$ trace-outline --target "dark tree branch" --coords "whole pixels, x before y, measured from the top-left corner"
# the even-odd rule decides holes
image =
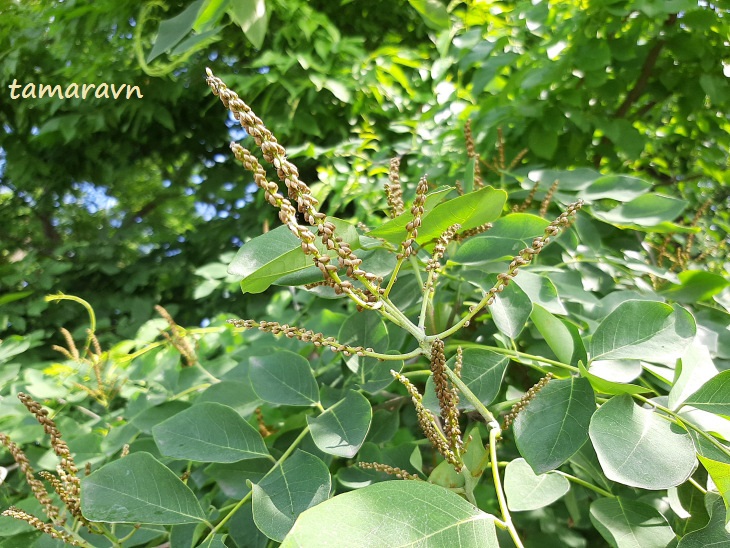
[[[631,107],[641,96],[645,90],[657,61],[662,50],[666,43],[664,39],[660,37],[649,52],[645,60],[638,78],[634,85],[614,114],[613,118],[625,118]],[[674,25],[677,20],[677,14],[671,14],[665,22],[663,27],[668,27]],[[603,157],[599,152],[594,159],[594,166],[598,168]],[[608,136],[603,136],[598,147],[607,145],[609,141]],[[633,117],[635,118],[639,117],[639,112]],[[643,113],[643,109],[639,111]]]

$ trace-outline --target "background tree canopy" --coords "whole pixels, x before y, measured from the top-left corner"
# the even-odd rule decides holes
[[[2,80],[8,84],[126,83],[141,86],[144,99],[10,99],[7,87],[0,111],[3,126],[0,207],[3,223],[0,282],[6,290],[0,319],[7,334],[50,330],[76,321],[42,299],[49,291],[82,294],[97,307],[102,329],[128,337],[150,316],[154,302],[172,304],[182,323],[197,323],[224,310],[240,310],[252,305],[229,291],[221,270],[210,266],[273,218],[235,164],[226,160],[230,134],[209,111],[214,103],[201,80],[208,64],[238,90],[296,154],[304,179],[315,184],[332,213],[361,218],[377,207],[389,156],[403,154],[406,174],[424,169],[431,177],[451,181],[463,161],[453,161],[453,151],[463,147],[463,121],[470,119],[481,156],[492,159],[500,128],[508,159],[528,148],[521,165],[595,169],[636,174],[656,183],[658,192],[688,199],[687,220],[708,200],[701,245],[716,249],[727,230],[729,124],[727,115],[730,99],[725,58],[728,18],[725,2],[665,1],[516,2],[456,1],[447,8],[438,1],[372,2],[273,0],[253,2],[265,8],[258,20],[244,21],[246,1],[151,2],[142,6],[133,1],[63,2],[3,1],[0,32]]]

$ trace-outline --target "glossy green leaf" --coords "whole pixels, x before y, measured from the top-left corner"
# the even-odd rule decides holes
[[[6,293],[0,296],[0,306],[22,299],[33,294],[33,291],[22,291],[20,292]]]
[[[275,468],[257,484],[252,484],[253,494],[252,498],[253,518],[257,526],[268,538],[281,542],[293,526],[300,513],[328,499],[331,487],[331,478],[327,466],[318,458],[301,450],[297,450],[280,465]],[[341,523],[339,519],[335,523]]]
[[[199,395],[195,403],[212,402],[219,403],[228,406],[232,408],[243,417],[251,415],[255,409],[261,405],[262,401],[253,390],[249,382],[242,382],[229,380],[225,380],[221,382],[213,384]]]
[[[485,223],[495,221],[500,215],[506,200],[506,192],[490,187],[486,187],[475,192],[449,200],[434,207],[432,211],[425,213],[422,219],[422,226],[419,228],[417,242],[422,245],[438,237],[450,226],[457,223],[461,225],[461,230],[465,230],[479,226]],[[386,224],[371,231],[368,236],[383,238],[398,246],[406,235],[405,225],[412,220],[412,216],[408,211],[402,215]],[[395,221],[400,221],[396,226]]]
[[[377,361],[360,368],[358,372],[360,381],[358,383],[359,388],[369,393],[374,394],[390,385],[395,380],[390,372],[392,370],[400,373],[404,365],[404,360],[384,361]]]
[[[579,361],[578,365],[581,376],[587,379],[593,388],[597,393],[614,395],[627,394],[640,394],[650,392],[650,389],[639,385],[627,383],[622,383],[604,379],[589,372],[584,365],[582,361]]]
[[[81,511],[88,520],[112,523],[136,523],[169,525],[205,521],[205,515],[193,492],[168,468],[158,461],[150,453],[138,452],[109,463],[81,480]]]
[[[349,316],[341,326],[337,339],[341,344],[356,347],[372,348],[379,352],[384,352],[388,349],[389,339],[388,331],[382,317],[375,312],[357,312]],[[344,358],[348,368],[355,374],[367,367],[373,367],[378,360],[372,358],[360,357],[355,355]]]
[[[382,238],[395,245],[400,245],[406,234],[406,225],[414,218],[407,207],[405,212],[373,229],[367,235],[375,238]],[[444,187],[427,194],[424,206],[424,216],[428,215],[453,189],[453,187]]]
[[[265,0],[232,0],[228,12],[235,23],[240,26],[246,37],[256,49],[261,49],[266,34],[268,23],[268,15]]]
[[[224,463],[256,458],[265,457],[269,455],[260,433],[248,423],[232,408],[219,403],[203,402],[179,413],[152,428],[152,432],[155,442],[163,455],[173,458],[203,462],[213,462]]]
[[[525,511],[538,509],[549,505],[559,499],[569,491],[570,483],[566,478],[554,472],[536,475],[524,459],[519,458],[510,462],[505,469],[504,482],[504,488],[507,498],[508,506],[511,511]]]
[[[362,548],[365,538],[369,546],[394,547],[421,546],[473,548],[497,548],[499,544],[497,540],[493,516],[479,510],[457,495],[439,486],[422,481],[386,481],[340,495],[303,513],[283,543],[282,548],[313,546],[321,548]],[[333,519],[333,516],[346,516],[348,519]]]
[[[516,284],[509,284],[503,291],[495,296],[494,302],[489,308],[495,323],[500,332],[512,339],[516,338],[524,327],[533,310],[533,303],[525,292]]]
[[[588,426],[595,409],[594,393],[589,383],[584,379],[573,377],[563,380],[553,380],[540,390],[523,411],[518,414],[513,426],[516,444],[520,453],[538,475],[557,468],[573,455],[588,440]]]
[[[591,360],[600,360],[632,358],[658,363],[673,362],[679,357],[696,333],[696,325],[693,317],[683,308],[677,305],[672,306],[659,302],[651,301],[631,300],[622,303],[609,314],[600,324],[591,338],[589,349]]]
[[[365,439],[370,427],[372,416],[372,409],[369,401],[359,393],[353,390],[349,390],[345,398],[328,408],[320,415],[316,417],[307,417],[307,422],[314,442],[320,450],[326,453],[345,458],[351,458],[355,456]]]
[[[249,378],[256,394],[263,400],[273,404],[286,405],[311,406],[319,401],[319,388],[309,362],[301,356],[288,350],[282,350],[266,356],[255,356],[250,358]]]
[[[690,303],[708,300],[720,293],[728,287],[730,287],[730,280],[718,274],[699,270],[688,270],[679,273],[678,277],[681,284],[668,287],[660,291],[660,294],[671,300]]]
[[[408,0],[411,5],[416,9],[428,26],[436,30],[441,30],[449,28],[450,24],[450,20],[449,15],[444,4],[436,0]]]
[[[542,235],[549,222],[537,216],[523,213],[515,213],[502,217],[494,222],[494,226],[484,234],[471,238],[462,244],[452,258],[453,261],[462,264],[482,264],[507,260],[512,258],[521,250],[531,245],[533,239]]]
[[[726,516],[730,507],[730,464],[710,459],[698,454],[698,458],[712,479],[725,504]],[[726,524],[728,520],[726,517]]]
[[[601,177],[600,173],[594,170],[586,168],[581,168],[573,170],[555,170],[551,169],[531,170],[528,175],[530,181],[540,182],[539,189],[548,190],[556,180],[559,181],[559,186],[560,190],[564,191],[568,190],[573,191],[578,191],[587,188],[597,179]],[[532,187],[531,183],[527,188]]]
[[[710,520],[705,527],[687,534],[682,537],[676,548],[697,548],[720,547],[730,545],[730,532],[726,530],[727,513],[721,497],[717,497],[710,506]]]
[[[548,276],[552,276],[553,272],[541,275],[526,271],[520,271],[518,276],[514,278],[512,282],[520,287],[529,297],[533,304],[539,304],[552,314],[565,315],[568,313],[563,304],[559,296],[556,286]]]
[[[302,271],[312,266],[311,258],[301,251],[301,243],[286,226],[280,226],[270,231],[260,235],[243,245],[238,251],[228,268],[228,274],[244,277],[241,283],[241,290],[245,293],[259,293],[264,291],[280,279]],[[359,240],[355,227],[344,221],[334,218],[328,218],[337,228],[337,233],[354,250],[359,248]],[[315,244],[321,253],[336,256],[335,251],[327,251],[320,241],[316,239]]]
[[[684,403],[699,409],[726,416],[730,416],[730,370],[726,370],[718,374],[710,379],[699,388],[695,393],[688,397]]]
[[[687,399],[691,395],[701,388],[704,384],[717,375],[718,371],[713,362],[709,349],[695,339],[685,350],[677,367],[677,377],[669,392],[668,405],[671,409],[675,410],[681,406]]]
[[[652,188],[652,184],[644,180],[633,177],[622,175],[607,175],[594,180],[589,186],[578,193],[579,197],[587,201],[592,201],[600,199],[608,199],[626,202],[638,197],[646,193]]]
[[[527,144],[530,150],[538,157],[548,160],[552,159],[557,149],[558,141],[558,136],[554,128],[545,128],[539,123],[533,125],[528,134],[527,139]]]
[[[586,351],[576,325],[569,322],[559,319],[538,303],[533,303],[533,309],[530,317],[538,330],[557,357],[559,361],[567,364],[576,365],[579,361],[586,361]]]
[[[231,0],[205,0],[200,10],[193,26],[194,30],[197,32],[206,32],[218,24],[223,16]]]
[[[701,529],[707,525],[710,519],[710,515],[705,504],[705,494],[701,492],[692,483],[686,482],[678,486],[667,489],[667,496],[670,507],[677,517],[673,524],[673,529],[680,538],[693,531]]]
[[[216,484],[227,497],[239,500],[243,498],[248,494],[250,490],[247,485],[247,480],[255,483],[259,482],[272,468],[272,461],[267,458],[260,458],[240,461],[233,463],[216,463],[209,465],[205,468],[205,472],[206,476],[212,478]]]
[[[177,400],[167,401],[159,405],[147,408],[137,414],[131,419],[131,423],[142,432],[150,434],[154,426],[183,411],[191,407],[189,403]]]
[[[592,523],[609,544],[618,548],[665,548],[675,537],[674,532],[662,514],[652,506],[635,500],[619,497],[614,498],[600,498],[592,503],[590,509],[590,518]]]
[[[591,362],[589,370],[590,374],[601,379],[615,383],[625,384],[630,382],[639,377],[643,371],[640,360],[636,359],[619,359],[617,360],[600,360]]]
[[[594,216],[602,221],[610,223],[620,227],[630,227],[635,226],[639,227],[650,228],[665,222],[669,222],[677,218],[687,205],[686,201],[668,196],[652,193],[642,195],[607,212],[593,211]]]
[[[191,31],[204,0],[197,0],[176,16],[161,22],[155,43],[146,60],[149,63],[160,55],[170,50],[176,45]]]
[[[599,408],[592,417],[589,431],[591,439],[604,472],[609,479],[634,487],[658,490],[680,485],[691,475],[697,464],[694,447],[688,433],[681,428],[659,417],[656,411],[642,408],[634,404],[629,395],[615,396]]]

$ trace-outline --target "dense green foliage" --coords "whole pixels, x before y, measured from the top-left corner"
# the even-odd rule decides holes
[[[21,446],[34,470],[55,470],[58,451],[15,397],[22,391],[47,406],[80,466],[92,468],[65,528],[90,546],[254,546],[393,545],[395,539],[467,546],[668,546],[728,542],[730,403],[730,279],[728,275],[730,99],[725,53],[730,26],[727,2],[620,0],[491,2],[242,0],[57,2],[0,0],[0,71],[4,85],[110,83],[140,86],[143,99],[4,98],[0,105],[0,219],[0,431],[6,448]],[[381,284],[352,272],[353,293],[332,279],[329,287],[306,286],[324,279],[310,253],[337,255],[317,239],[318,252],[301,253],[306,206],[287,228],[226,145],[232,138],[253,151],[254,141],[229,117],[205,84],[206,65],[249,104],[282,143],[337,233]],[[0,510],[12,505],[40,517],[45,515],[10,453],[0,448]],[[392,378],[391,368],[410,380],[443,426],[453,459],[426,441],[407,387]],[[0,546],[50,546],[49,537],[10,517],[0,517]],[[459,387],[463,446],[451,435],[443,382]],[[405,213],[395,215],[391,162],[398,156]],[[355,463],[386,464],[428,481],[401,481]],[[417,236],[408,230],[412,202],[425,199]],[[457,222],[440,263],[429,263],[438,241]],[[440,339],[445,342],[446,371],[431,370]],[[394,519],[365,544],[379,513]],[[458,347],[463,353],[460,378],[453,373]],[[69,506],[70,481],[58,506]],[[292,202],[309,194],[289,189]],[[257,322],[225,324],[233,316]]]

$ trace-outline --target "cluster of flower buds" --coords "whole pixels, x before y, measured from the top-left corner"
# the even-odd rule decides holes
[[[463,445],[459,423],[459,411],[458,407],[459,399],[458,393],[455,387],[449,382],[446,370],[446,361],[444,351],[444,342],[437,338],[432,344],[431,357],[431,369],[436,393],[443,421],[443,428],[445,436],[449,440],[450,446],[453,451],[458,452],[462,449]]]
[[[74,459],[56,424],[49,416],[49,412],[27,394],[19,393],[18,397],[43,428],[45,433],[50,436],[52,449],[60,459],[56,475],[43,470],[38,474],[51,485],[72,517],[92,530],[94,526],[85,519],[80,510],[80,480]],[[35,477],[33,469],[26,455],[7,435],[0,433],[0,443],[6,447],[26,477],[31,491],[52,523],[48,523],[29,513],[14,507],[5,510],[2,515],[24,521],[43,533],[73,546],[81,546],[77,539],[67,531],[62,529],[67,519],[54,504],[43,483]]]
[[[43,427],[46,434],[50,436],[52,448],[61,461],[57,469],[58,474],[63,486],[63,491],[58,493],[64,503],[74,517],[86,523],[80,509],[80,480],[75,462],[65,441],[61,438],[61,434],[55,423],[48,415],[48,411],[26,394],[19,392],[18,397],[21,401]]]
[[[398,467],[395,467],[379,463],[371,462],[358,462],[357,466],[363,469],[369,469],[388,474],[397,477],[398,479],[415,480],[421,480],[418,476],[410,473]]]
[[[486,223],[470,229],[465,230],[457,234],[453,238],[453,240],[459,242],[482,233],[492,228],[492,223]]]
[[[467,153],[468,157],[475,160],[474,167],[474,191],[484,187],[483,179],[482,179],[480,163],[481,159],[476,151],[471,128],[471,119],[466,121],[465,130],[465,137]]]
[[[548,208],[552,200],[553,196],[559,185],[559,180],[556,179],[551,186],[547,192],[546,195],[541,203],[539,213],[541,217],[544,217],[547,213]]]
[[[198,361],[193,347],[185,336],[185,330],[178,325],[166,309],[159,305],[155,305],[155,310],[167,321],[172,333],[172,336],[165,331],[161,331],[162,335],[176,348],[183,358],[187,367],[191,367]]]
[[[275,335],[283,335],[289,338],[295,338],[303,342],[311,343],[318,347],[325,347],[335,352],[342,352],[345,356],[356,355],[362,357],[375,351],[371,348],[365,348],[361,346],[355,347],[344,345],[340,343],[333,337],[326,337],[322,334],[285,324],[282,325],[277,322],[262,321],[258,322],[251,320],[230,319],[226,322],[238,328],[247,329],[252,329],[257,328],[262,331],[271,333]]]
[[[332,283],[338,293],[345,293],[364,308],[373,308],[369,305],[379,299],[371,290],[369,294],[349,282],[340,280],[338,270],[345,268],[348,276],[361,282],[368,290],[378,283],[378,277],[361,269],[361,260],[353,253],[348,244],[335,234],[336,227],[325,215],[317,210],[319,203],[312,195],[311,189],[300,180],[297,168],[286,158],[286,151],[246,103],[219,78],[213,75],[211,69],[206,69],[207,83],[213,92],[253,138],[262,152],[264,159],[275,168],[279,179],[284,183],[288,191],[288,199],[279,193],[278,185],[267,180],[265,171],[253,154],[237,143],[230,144],[234,155],[254,176],[255,184],[264,191],[266,201],[279,209],[279,218],[300,241],[303,252],[313,257],[313,262]],[[320,252],[314,242],[316,237],[312,231],[297,222],[296,213],[297,209],[311,226],[316,227],[324,247],[335,252],[338,258],[338,265],[331,264],[329,255]],[[291,200],[297,203],[296,210]]]
[[[552,373],[548,373],[542,378],[524,394],[520,400],[511,408],[510,412],[505,415],[503,425],[503,429],[507,429],[514,421],[519,413],[523,411],[542,388],[544,388],[553,377]]]
[[[392,219],[403,213],[404,209],[404,204],[402,196],[402,187],[399,176],[400,158],[393,158],[390,163],[389,176],[389,182],[385,186],[385,190],[388,204],[390,208],[390,215]]]
[[[544,235],[534,239],[531,246],[520,251],[518,255],[513,258],[508,267],[507,272],[501,273],[497,275],[498,281],[496,285],[489,290],[485,296],[485,301],[486,305],[491,306],[494,302],[495,297],[498,293],[502,292],[509,283],[517,274],[520,268],[529,264],[542,250],[549,242],[551,238],[556,236],[565,228],[571,224],[575,214],[583,205],[583,201],[579,200],[572,204],[552,222],[545,228]],[[474,311],[474,306],[470,310]]]
[[[391,369],[391,374],[405,387],[409,394],[415,408],[419,424],[426,437],[437,451],[453,466],[455,470],[460,472],[463,466],[459,458],[452,448],[450,443],[441,432],[438,427],[435,416],[429,410],[425,408],[422,402],[422,397],[415,386],[403,375]]]
[[[428,182],[425,176],[420,179],[416,190],[416,194],[411,209],[413,219],[407,223],[406,228],[407,234],[405,239],[401,244],[401,251],[397,256],[399,260],[409,257],[413,251],[413,244],[418,236],[418,228],[421,226],[426,196],[428,189]]]

